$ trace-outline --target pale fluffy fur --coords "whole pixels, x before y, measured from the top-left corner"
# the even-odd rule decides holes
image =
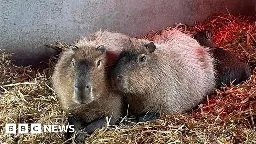
[[[107,67],[109,67],[118,59],[119,55],[123,49],[124,50],[127,46],[127,45],[130,41],[130,37],[126,35],[119,33],[104,31],[100,31],[102,30],[98,31],[89,35],[89,36],[83,38],[76,43],[76,46],[80,47],[81,46],[87,45],[88,46],[95,46],[104,45],[107,51],[106,56],[108,60]]]
[[[123,35],[125,34],[111,32],[105,31],[100,31],[102,30],[98,31],[89,35],[89,36],[83,38],[76,43],[77,46],[79,47],[84,45],[93,46],[104,45],[105,48],[109,51],[111,51],[115,53],[120,53],[125,47],[126,43],[128,43],[130,38],[128,37],[130,36]]]
[[[184,112],[191,109],[200,103],[213,89],[215,85],[214,70],[213,64],[214,60],[208,52],[208,49],[200,46],[197,41],[189,36],[178,31],[170,31],[170,33],[167,40],[155,42],[156,50],[151,54],[149,54],[150,63],[147,65],[142,67],[134,66],[134,64],[126,64],[118,62],[117,66],[115,67],[116,75],[120,74],[124,76],[122,83],[118,86],[126,95],[126,99],[130,109],[130,113],[138,114],[143,112],[152,111],[162,111],[167,113]],[[134,50],[138,52],[145,51],[144,43],[145,44],[150,42],[146,40],[132,39],[132,48],[128,48],[128,50]]]

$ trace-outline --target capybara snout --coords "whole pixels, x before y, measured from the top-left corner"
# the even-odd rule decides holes
[[[73,88],[74,86],[74,93],[73,100],[75,103],[82,104],[87,104],[93,101],[94,98],[92,88],[93,90],[93,86],[91,80],[90,72],[89,68],[90,68],[87,62],[85,61],[80,61],[75,64],[75,61],[73,65],[73,66],[75,70],[74,83]]]
[[[114,65],[112,70],[111,71],[111,76],[112,86],[114,90],[118,90],[125,91],[125,90],[126,85],[125,87],[124,73],[122,72],[122,68],[119,67],[123,65],[119,65],[120,61]]]
[[[76,49],[71,62],[71,66],[74,70],[73,83],[74,92],[73,99],[74,102],[80,104],[88,104],[99,97],[97,94],[97,84],[96,86],[97,81],[94,81],[100,78],[105,78],[104,76],[104,72],[99,72],[102,71],[106,71],[101,66],[104,62],[102,55],[105,54],[105,50],[103,46],[99,46],[96,48],[87,48],[89,52],[85,53],[85,50],[81,49]],[[94,55],[90,55],[90,51],[94,51],[92,50],[95,49]],[[99,73],[96,75],[95,77],[95,73]],[[88,49],[93,49],[91,50]]]

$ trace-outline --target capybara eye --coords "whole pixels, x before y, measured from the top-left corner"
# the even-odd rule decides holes
[[[98,60],[96,64],[98,68],[101,64],[102,60]]]
[[[71,48],[74,52],[75,51],[79,48],[76,46],[71,46]]]
[[[104,45],[101,45],[97,47],[96,50],[99,50],[102,54],[106,52],[106,47],[105,49]]]
[[[140,55],[138,58],[138,62],[143,63],[141,62],[146,62],[147,61],[147,57],[144,55]]]
[[[74,66],[75,66],[75,59],[73,58],[71,62],[71,65]]]

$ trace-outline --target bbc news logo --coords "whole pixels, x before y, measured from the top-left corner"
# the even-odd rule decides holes
[[[50,133],[55,132],[53,133],[64,132],[74,132],[74,125],[42,125],[38,123],[29,124],[23,123],[16,124],[14,123],[9,123],[5,125],[5,127],[6,131],[4,131],[8,134],[29,134],[27,133],[34,134],[38,134],[43,132],[44,133]]]

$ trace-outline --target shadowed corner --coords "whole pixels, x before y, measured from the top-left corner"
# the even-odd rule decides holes
[[[11,56],[10,58],[12,62],[13,63],[18,66],[30,66],[39,68],[46,67],[47,67],[50,60],[56,60],[61,52],[66,49],[69,45],[65,43],[62,43],[56,42],[56,44],[49,44],[38,46],[37,46],[36,50],[30,49],[15,49],[1,48],[3,51],[11,54]]]

